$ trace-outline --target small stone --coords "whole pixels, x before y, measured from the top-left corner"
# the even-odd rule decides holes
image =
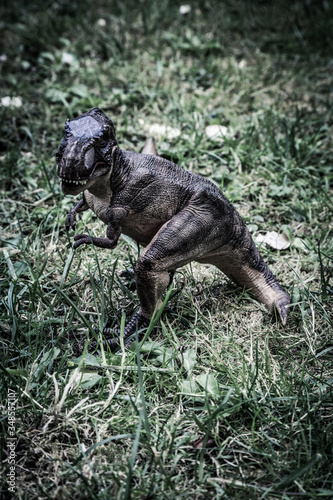
[[[14,97],[6,96],[1,98],[1,106],[6,107],[13,107],[18,108],[22,106],[22,101],[21,97],[18,96]]]
[[[227,135],[228,131],[227,127],[226,127],[222,125],[210,125],[206,127],[205,132],[206,136],[210,139],[216,141],[221,141]]]
[[[181,135],[181,131],[179,129],[170,127],[162,124],[163,125],[157,123],[150,125],[149,131],[149,135],[158,139],[165,138],[169,139],[170,140],[174,139],[180,136]]]
[[[188,14],[191,10],[191,6],[187,4],[183,5],[181,5],[179,9],[179,13],[182,15],[184,15]]]
[[[73,64],[73,63],[75,59],[73,55],[67,52],[63,52],[61,62],[69,65]]]

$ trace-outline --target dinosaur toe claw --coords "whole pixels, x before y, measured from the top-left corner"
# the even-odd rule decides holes
[[[135,278],[135,273],[133,269],[131,268],[129,268],[124,270],[120,273],[120,277],[131,280]]]
[[[80,245],[85,244],[90,244],[92,243],[92,239],[91,236],[84,234],[78,234],[74,235],[74,237],[75,242],[74,245],[74,249],[78,248]]]
[[[282,325],[285,326],[286,324],[289,311],[290,298],[288,294],[284,292],[280,298],[275,302],[275,307],[279,315]]]
[[[140,340],[143,336],[144,330],[149,326],[150,320],[144,317],[141,313],[136,313],[130,321],[126,326],[123,333],[124,338],[125,348],[128,349],[135,339],[135,337],[127,341],[127,340],[137,329],[139,338]],[[117,327],[109,328],[111,327],[104,327],[102,334],[107,337],[103,342],[104,346],[109,346],[112,352],[113,351],[120,347],[120,329]]]

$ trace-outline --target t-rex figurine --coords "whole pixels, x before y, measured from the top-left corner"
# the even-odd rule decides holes
[[[147,326],[175,270],[193,261],[215,265],[235,283],[251,291],[254,296],[271,310],[277,311],[283,325],[286,324],[290,298],[261,257],[246,226],[237,211],[217,186],[207,179],[188,171],[161,157],[151,154],[139,154],[122,150],[118,147],[113,123],[100,109],[95,108],[72,120],[66,120],[65,135],[56,154],[58,173],[64,194],[76,195],[83,192],[83,198],[70,211],[65,221],[66,229],[75,228],[76,214],[90,208],[107,226],[105,238],[92,237],[85,234],[76,234],[74,248],[84,244],[92,244],[98,247],[110,249],[115,248],[121,233],[129,236],[145,247],[136,264],[136,283],[140,306],[139,311],[127,325],[124,332],[125,340],[135,329]],[[104,327],[103,334],[110,334],[110,329]]]

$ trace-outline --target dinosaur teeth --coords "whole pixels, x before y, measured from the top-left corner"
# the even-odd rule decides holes
[[[89,179],[81,180],[72,180],[70,179],[62,178],[62,181],[66,183],[67,184],[83,185],[87,184],[88,180]]]

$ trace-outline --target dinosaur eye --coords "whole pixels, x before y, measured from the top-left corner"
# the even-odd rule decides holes
[[[99,139],[98,143],[100,147],[104,147],[108,144],[109,140],[109,137],[107,132],[104,132],[100,139]]]

